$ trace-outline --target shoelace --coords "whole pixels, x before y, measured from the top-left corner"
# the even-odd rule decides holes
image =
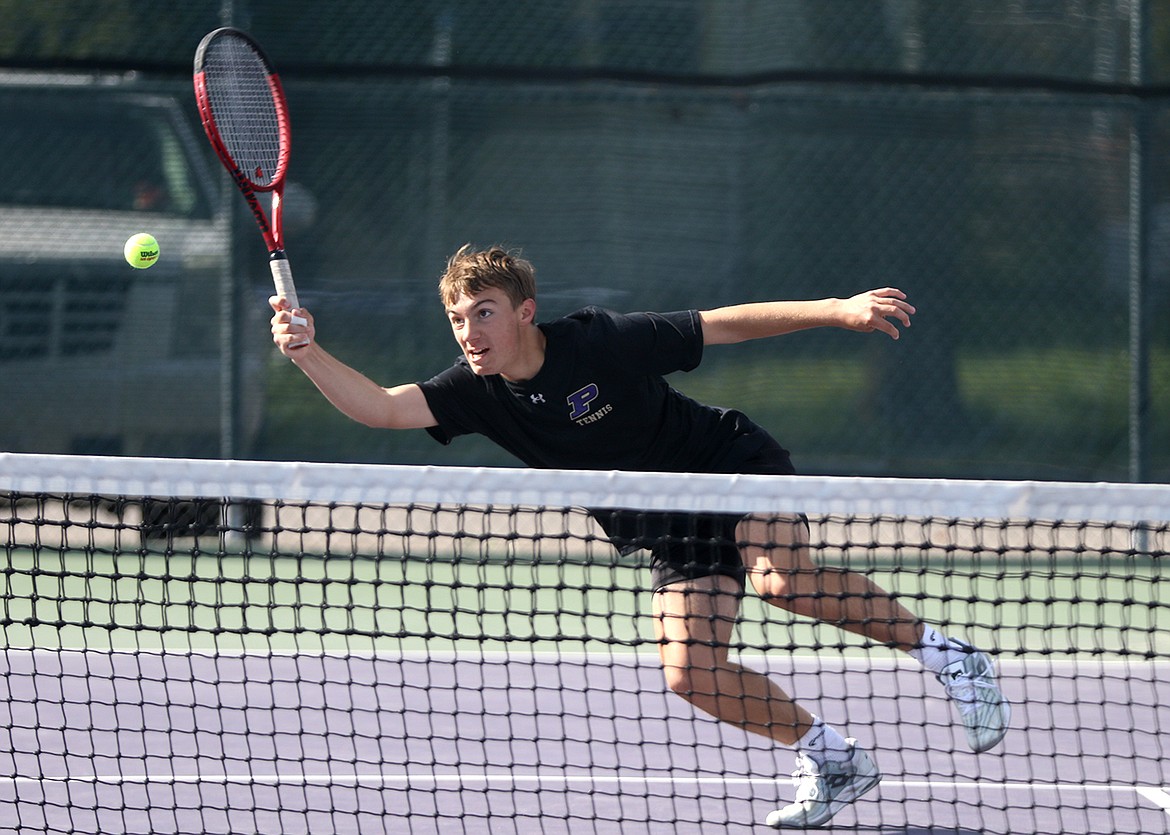
[[[814,777],[819,776],[819,772],[815,771],[812,763],[802,758],[798,758],[797,765],[797,769],[792,772],[793,783],[799,785],[805,777]]]
[[[798,768],[792,773],[793,783],[797,789],[795,800],[798,803],[805,801],[822,799],[827,793],[822,791],[822,784],[828,785],[839,774],[830,766],[822,767],[819,771],[815,769],[815,765],[808,760],[798,758]]]
[[[945,690],[956,702],[961,713],[965,715],[978,709],[982,700],[980,698],[980,689],[994,695],[996,688],[990,683],[980,677],[975,677],[961,673],[944,683]]]
[[[802,779],[794,779],[794,783],[797,787],[797,791],[794,799],[796,803],[813,800],[817,800],[821,798],[822,793],[820,788],[821,784],[818,775],[810,773],[803,773]]]
[[[814,798],[818,795],[816,779],[821,775],[818,771],[814,770],[815,766],[810,760],[800,757],[797,762],[798,766],[796,770],[792,772],[792,782],[797,789],[796,802],[806,799],[811,786]]]

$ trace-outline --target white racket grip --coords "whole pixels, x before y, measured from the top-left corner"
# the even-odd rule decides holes
[[[273,256],[269,261],[277,295],[284,298],[288,301],[290,310],[300,307],[296,292],[291,269],[288,259],[281,254]]]

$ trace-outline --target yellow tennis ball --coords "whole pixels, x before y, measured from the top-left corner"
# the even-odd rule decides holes
[[[147,233],[139,233],[129,238],[124,247],[124,255],[127,262],[133,267],[140,269],[150,268],[158,259],[160,251],[158,243],[154,237]]]

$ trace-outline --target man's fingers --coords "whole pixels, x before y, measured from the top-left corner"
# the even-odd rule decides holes
[[[900,339],[900,333],[896,326],[884,318],[878,318],[872,326],[870,330],[879,330],[885,333],[895,340]]]

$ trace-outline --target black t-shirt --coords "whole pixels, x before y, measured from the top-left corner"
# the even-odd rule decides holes
[[[694,370],[702,359],[703,341],[698,312],[620,314],[591,306],[563,318],[539,325],[547,339],[543,366],[534,378],[517,384],[496,375],[478,377],[461,356],[452,367],[419,385],[438,424],[427,431],[445,445],[458,435],[478,433],[488,437],[531,467],[546,468],[682,472],[735,472],[766,445],[776,445],[767,433],[739,412],[702,405],[670,387],[663,378],[669,372]]]

